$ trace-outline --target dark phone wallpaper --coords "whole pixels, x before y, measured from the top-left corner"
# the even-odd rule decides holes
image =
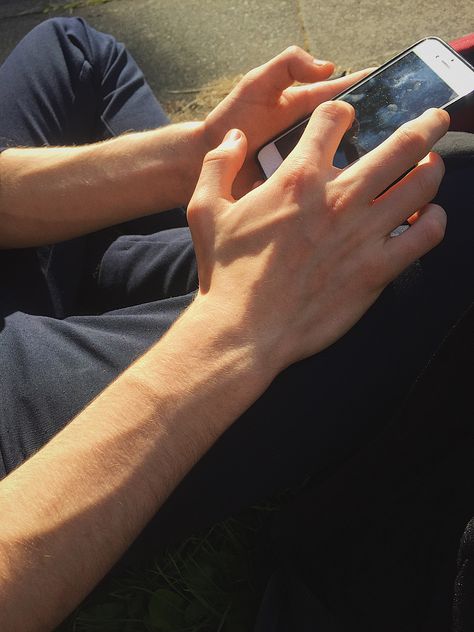
[[[384,141],[402,124],[421,115],[427,109],[444,105],[458,95],[412,51],[349,94],[341,98],[355,107],[356,117],[352,127],[345,135],[336,153],[334,162],[335,166],[342,168],[353,162]],[[300,138],[307,124],[303,124],[274,143],[284,158],[288,155]]]

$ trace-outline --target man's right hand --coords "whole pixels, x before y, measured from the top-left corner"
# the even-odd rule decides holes
[[[236,202],[231,199],[231,186],[247,151],[243,134],[208,153],[188,215],[195,241],[201,285],[198,297],[164,336],[111,384],[44,447],[0,482],[0,605],[2,632],[38,632],[55,628],[105,574],[153,516],[180,481],[219,436],[260,396],[276,373],[290,363],[320,350],[342,335],[373,302],[383,287],[413,260],[434,246],[444,236],[445,216],[441,208],[426,204],[435,194],[443,173],[442,161],[433,154],[374,202],[374,198],[423,156],[448,127],[447,115],[434,110],[408,125],[375,150],[341,173],[331,165],[335,149],[352,119],[351,106],[337,101],[319,106],[300,143],[271,179]],[[389,233],[417,208],[423,208],[412,228],[395,239]]]
[[[333,167],[334,154],[343,135],[352,123],[354,112],[350,105],[340,101],[323,103],[315,111],[298,145],[269,180],[237,201],[232,198],[232,185],[245,160],[247,141],[242,132],[231,129],[220,146],[206,155],[198,184],[188,208],[188,217],[197,255],[200,285],[197,301],[235,324],[241,337],[264,357],[271,371],[276,374],[290,364],[322,350],[348,331],[376,299],[387,284],[412,262],[438,244],[444,236],[446,217],[443,208],[430,203],[437,191],[444,173],[444,166],[439,156],[429,152],[434,143],[447,132],[450,117],[442,110],[430,110],[417,119],[404,125],[380,146],[343,171]],[[390,237],[391,232],[413,214],[416,209],[421,209],[412,227],[397,237]],[[384,190],[415,165],[413,169],[389,189]]]

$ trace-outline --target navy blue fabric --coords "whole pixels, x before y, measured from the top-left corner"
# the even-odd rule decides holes
[[[149,527],[148,535],[162,543],[208,524],[301,479],[308,473],[322,474],[326,468],[339,464],[381,431],[398,408],[409,389],[449,331],[473,299],[474,217],[469,199],[473,152],[467,152],[464,161],[451,163],[439,197],[449,213],[449,226],[444,243],[400,276],[353,329],[331,348],[286,370],[245,414],[221,437],[177,489]],[[0,445],[5,475],[53,436],[99,392],[164,333],[191,301],[198,282],[191,238],[180,210],[154,217],[144,236],[134,234],[134,224],[41,251],[9,251],[0,256],[1,355],[0,394]],[[81,20],[49,20],[27,36],[0,70],[0,102],[5,112],[0,121],[0,138],[10,145],[40,145],[56,143],[86,142],[130,129],[144,129],[164,123],[163,114],[130,55],[109,36],[97,33]],[[464,135],[461,142],[472,148],[472,136]]]
[[[311,483],[277,515],[267,537],[286,572],[286,583],[294,574],[312,596],[305,608],[308,626],[285,627],[283,603],[271,612],[263,602],[258,632],[281,632],[292,629],[325,632],[336,629],[342,632],[446,632],[451,629],[453,596],[456,591],[456,632],[474,630],[472,554],[472,527],[467,530],[459,556],[459,574],[456,580],[456,553],[465,527],[474,512],[474,480],[472,464],[474,447],[472,380],[474,366],[474,304],[447,339],[407,399],[402,410],[383,431],[343,465],[325,476],[325,480]],[[302,592],[293,594],[293,611],[299,608]],[[267,597],[282,589],[273,583],[268,586]],[[279,623],[270,627],[266,625],[270,615]]]
[[[0,130],[0,146],[30,146],[80,144],[106,138],[131,130],[143,130],[164,125],[169,121],[148,87],[142,73],[125,47],[111,36],[94,30],[81,19],[66,19],[60,18],[46,21],[31,31],[12,52],[1,67],[2,124]]]
[[[81,144],[104,139],[130,130],[139,131],[159,127],[168,123],[168,119],[154,96],[141,71],[126,48],[109,35],[97,32],[81,19],[67,19],[60,18],[46,21],[31,31],[12,52],[0,68],[0,99],[2,116],[0,122],[0,145],[5,147],[63,145]],[[180,209],[104,231],[89,238],[81,238],[36,251],[0,253],[0,266],[4,273],[0,314],[16,309],[60,317],[86,310],[87,297],[80,293],[85,274],[95,269],[99,255],[111,241],[124,232],[146,232],[171,226],[185,226],[184,214]],[[36,259],[47,274],[41,275]]]
[[[112,242],[127,232],[146,233],[160,229],[185,226],[185,216],[180,208],[105,230],[93,235],[37,249],[0,251],[0,352],[5,363],[0,380],[0,453],[0,475],[8,472],[43,444],[121,370],[162,335],[192,297],[162,303],[160,314],[155,316],[153,326],[147,323],[146,307],[134,327],[121,316],[112,322],[123,324],[124,331],[116,335],[121,359],[111,358],[107,373],[98,367],[108,362],[95,345],[105,330],[97,338],[77,335],[74,322],[60,321],[67,315],[98,314],[103,297],[96,280],[99,261],[103,253]],[[129,52],[110,35],[97,32],[81,19],[54,19],[45,21],[28,34],[13,51],[0,68],[0,100],[2,111],[0,122],[0,144],[5,147],[80,144],[103,139],[126,131],[151,129],[167,124],[168,120]],[[166,288],[175,297],[195,290],[197,282],[191,265],[182,284],[177,276],[175,287]],[[67,411],[55,405],[62,400],[75,400],[82,371],[91,371],[83,393]],[[150,264],[163,271],[173,264],[170,249],[166,253],[150,259]],[[48,356],[50,334],[57,337],[59,355]],[[95,331],[92,318],[84,322],[81,331]],[[174,232],[167,240],[175,243],[174,254],[181,243]],[[63,363],[59,347],[67,348],[70,342],[70,352]],[[50,360],[55,364],[54,375],[44,370]],[[34,368],[24,353],[38,361]],[[30,346],[34,340],[41,341],[40,347]],[[160,237],[162,243],[167,239],[165,230]],[[184,257],[181,247],[177,256]],[[73,380],[69,387],[67,375]],[[76,351],[82,344],[82,353]]]

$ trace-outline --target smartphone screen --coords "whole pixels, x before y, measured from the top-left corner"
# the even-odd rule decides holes
[[[334,163],[336,167],[343,168],[376,147],[391,135],[402,124],[419,116],[429,108],[444,106],[459,95],[412,50],[388,67],[348,93],[338,98],[353,105],[355,112],[354,124],[345,134],[335,155]],[[290,153],[302,135],[307,123],[303,123],[275,141],[275,145],[283,159]]]

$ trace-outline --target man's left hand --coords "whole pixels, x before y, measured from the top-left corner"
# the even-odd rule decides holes
[[[234,89],[207,117],[204,123],[204,139],[208,150],[217,146],[230,128],[238,128],[244,132],[248,140],[248,150],[245,164],[237,179],[234,190],[235,197],[240,197],[249,191],[261,176],[255,159],[257,150],[273,137],[310,113],[321,103],[330,99],[367,75],[371,69],[358,72],[327,82],[335,67],[331,62],[316,60],[308,53],[296,46],[291,46],[270,61],[248,72]],[[306,85],[293,85],[296,81]]]

